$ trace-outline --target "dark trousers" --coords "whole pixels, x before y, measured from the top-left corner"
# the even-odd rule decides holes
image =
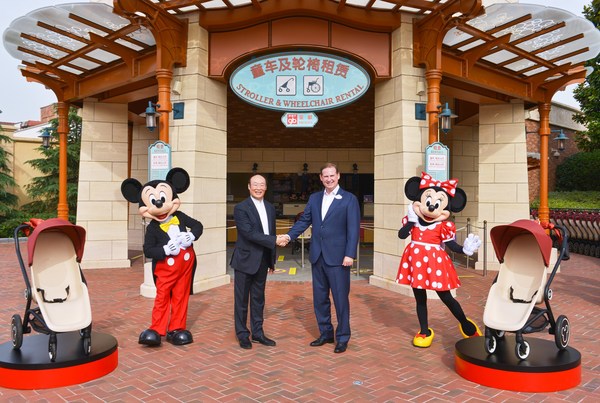
[[[253,337],[259,337],[264,335],[263,328],[263,315],[265,303],[265,288],[268,269],[268,258],[270,251],[265,250],[261,264],[258,271],[254,274],[248,274],[235,269],[234,282],[234,311],[235,329],[238,339],[247,338],[250,334],[247,326],[248,310],[248,306],[250,306],[250,324]]]
[[[337,326],[335,333],[335,338],[337,342],[348,342],[350,335],[350,310],[349,303],[350,281],[350,269],[343,266],[328,266],[321,255],[318,260],[312,266],[313,303],[316,317],[320,333],[323,337],[330,338],[334,336],[331,320],[331,304],[329,296],[331,291],[336,312]]]

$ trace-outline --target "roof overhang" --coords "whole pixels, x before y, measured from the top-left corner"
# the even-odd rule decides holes
[[[131,101],[133,97],[145,97],[156,92],[156,70],[185,64],[185,35],[176,37],[186,26],[184,18],[194,13],[199,14],[199,23],[210,32],[233,29],[288,15],[320,16],[346,25],[376,32],[390,32],[401,26],[403,15],[413,16],[416,30],[424,35],[415,35],[415,65],[426,69],[440,67],[448,85],[463,86],[471,91],[497,92],[500,98],[521,98],[534,103],[549,102],[555,92],[569,84],[583,81],[587,73],[585,62],[595,57],[600,50],[600,32],[587,20],[557,8],[512,3],[492,5],[483,9],[480,0],[285,0],[114,0],[114,8],[104,3],[84,3],[64,4],[38,9],[14,21],[4,33],[4,46],[12,56],[22,61],[22,74],[30,80],[41,82],[55,92],[59,101],[77,102],[86,97],[95,97],[100,100]],[[184,48],[176,52],[166,53],[177,43]]]

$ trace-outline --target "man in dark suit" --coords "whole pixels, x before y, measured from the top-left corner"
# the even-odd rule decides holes
[[[252,337],[252,342],[258,343],[268,346],[276,346],[275,342],[265,336],[263,329],[263,315],[265,303],[265,285],[268,271],[274,271],[275,264],[276,232],[276,216],[275,209],[272,204],[264,200],[267,187],[265,178],[260,175],[255,175],[250,178],[248,188],[251,196],[235,206],[234,211],[234,217],[237,230],[237,240],[230,264],[235,269],[234,282],[234,308],[235,330],[241,348],[251,349],[250,332],[247,327],[248,305],[250,305],[250,321]]]
[[[321,170],[320,179],[326,189],[311,195],[302,216],[291,228],[283,242],[278,241],[278,245],[282,246],[301,235],[312,223],[312,234],[309,258],[312,266],[313,302],[320,333],[319,338],[310,343],[312,347],[334,342],[334,334],[331,319],[331,304],[329,296],[330,290],[333,298],[338,324],[335,333],[336,344],[334,352],[339,353],[346,351],[351,332],[350,327],[349,293],[350,289],[350,269],[356,256],[360,229],[360,210],[357,198],[351,193],[340,188],[338,184],[340,175],[335,164],[327,163]]]

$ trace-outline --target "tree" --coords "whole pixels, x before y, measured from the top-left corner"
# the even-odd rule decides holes
[[[575,140],[579,149],[586,152],[600,149],[600,56],[586,62],[586,67],[593,67],[593,72],[586,79],[586,81],[578,86],[574,91],[574,98],[579,102],[581,109],[581,113],[576,113],[572,119],[576,122],[585,125],[588,129],[577,133]],[[584,7],[583,15],[598,28],[600,27],[600,0],[593,0],[591,4]]]
[[[18,203],[18,197],[8,190],[16,186],[9,164],[9,158],[12,154],[3,147],[2,148],[2,143],[8,143],[13,142],[11,138],[5,135],[0,132],[0,217],[5,218],[10,216],[15,213],[15,208]]]
[[[27,194],[34,200],[22,208],[32,214],[56,214],[58,202],[59,186],[59,146],[52,146],[46,149],[41,145],[38,149],[44,157],[26,161],[44,175],[35,178],[26,187]],[[82,124],[75,108],[71,108],[68,115],[69,131],[67,137],[67,201],[70,215],[75,216],[77,205],[77,190],[78,182]],[[58,142],[58,118],[51,119],[51,138],[53,143]]]

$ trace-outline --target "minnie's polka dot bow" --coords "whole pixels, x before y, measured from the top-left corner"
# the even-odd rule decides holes
[[[445,181],[440,181],[432,178],[428,173],[422,172],[420,184],[419,188],[422,189],[432,187],[438,187],[443,189],[446,193],[452,197],[456,194],[456,187],[458,183],[458,179],[452,179]]]

